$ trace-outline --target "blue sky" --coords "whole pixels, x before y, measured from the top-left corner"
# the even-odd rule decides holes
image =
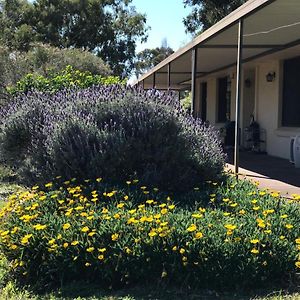
[[[147,43],[137,45],[137,52],[138,52],[146,48],[153,48],[161,46],[162,39],[166,38],[169,46],[175,50],[187,44],[191,39],[191,35],[186,34],[184,26],[182,21],[184,17],[188,15],[191,10],[190,8],[184,8],[183,0],[133,0],[132,3],[136,8],[139,13],[143,13],[147,15],[147,23],[151,28],[148,34],[149,35]]]

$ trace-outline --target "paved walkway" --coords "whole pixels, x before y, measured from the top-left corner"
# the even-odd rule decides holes
[[[272,157],[264,154],[260,154],[245,152],[240,152],[240,166],[239,170],[240,178],[246,178],[255,182],[259,182],[259,187],[267,190],[279,192],[284,196],[290,197],[294,194],[300,195],[300,169],[296,169],[288,160]],[[225,169],[234,171],[234,167],[232,161],[232,155],[228,153],[228,162]]]

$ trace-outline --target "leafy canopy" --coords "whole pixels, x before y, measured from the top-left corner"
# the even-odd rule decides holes
[[[147,48],[137,54],[136,58],[135,67],[135,74],[137,77],[146,72],[162,61],[169,56],[174,53],[173,49],[166,45],[167,46],[163,45],[161,47],[157,47],[152,49]]]
[[[184,6],[192,6],[192,11],[183,21],[187,32],[194,34],[196,34],[207,29],[219,21],[248,0],[183,0]]]
[[[27,0],[0,0],[0,25],[3,29],[0,33],[0,42],[12,49],[23,50],[27,51],[33,41],[45,43],[62,48],[81,48],[95,53],[108,63],[116,75],[127,75],[133,65],[133,58],[135,53],[136,43],[139,40],[145,41],[147,37],[146,17],[136,11],[135,7],[130,5],[133,0],[37,0],[32,3]]]

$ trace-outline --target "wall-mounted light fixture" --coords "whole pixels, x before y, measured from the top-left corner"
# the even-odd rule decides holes
[[[274,72],[269,72],[266,76],[266,81],[269,82],[273,82],[274,81],[276,77],[276,73]]]

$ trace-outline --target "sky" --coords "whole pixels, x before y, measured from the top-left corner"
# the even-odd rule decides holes
[[[151,27],[148,33],[148,42],[141,44],[140,42],[137,46],[137,52],[138,52],[146,48],[153,48],[161,46],[162,40],[166,38],[169,46],[175,51],[186,44],[192,39],[191,35],[185,34],[185,28],[182,21],[184,17],[188,15],[191,10],[190,8],[184,8],[183,0],[133,0],[132,5],[136,7],[137,12],[146,14],[147,18],[147,25]]]

